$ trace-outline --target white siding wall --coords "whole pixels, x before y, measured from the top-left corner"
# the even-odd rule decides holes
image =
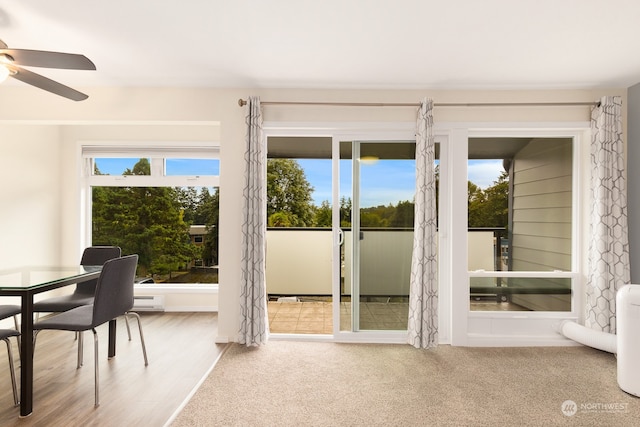
[[[536,271],[571,270],[572,196],[572,141],[565,139],[534,139],[524,149],[519,152],[514,161],[513,182],[512,271]],[[513,302],[538,311],[567,311],[571,309],[569,295],[513,295]],[[512,279],[509,286],[543,286],[543,280]],[[551,279],[546,285],[557,286]]]
[[[640,83],[628,88],[628,125],[627,164],[626,172],[628,181],[627,186],[628,189],[635,189],[640,187],[640,168],[634,165],[640,164]],[[630,252],[631,283],[640,283],[640,192],[631,190],[627,193],[628,207],[627,213],[628,217]]]

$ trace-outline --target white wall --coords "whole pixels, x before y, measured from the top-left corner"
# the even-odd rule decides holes
[[[0,191],[2,205],[0,212],[0,269],[4,268],[34,264],[55,264],[61,261],[61,255],[58,245],[60,240],[62,219],[61,179],[62,173],[60,144],[57,126],[39,126],[1,125],[0,130],[0,145],[2,164],[0,168],[0,178],[2,185]]]
[[[57,261],[61,256],[61,248],[69,259],[77,259],[81,249],[78,227],[82,220],[77,202],[75,175],[72,156],[72,136],[53,138],[49,146],[44,142],[57,132],[47,128],[46,138],[38,138],[32,124],[61,125],[91,125],[139,123],[162,123],[187,124],[216,121],[220,123],[221,152],[220,277],[218,341],[235,340],[239,324],[240,236],[241,198],[243,182],[244,118],[247,109],[238,107],[237,98],[258,95],[265,101],[417,102],[428,95],[438,102],[537,102],[594,101],[604,95],[621,95],[626,105],[626,89],[567,91],[440,91],[418,90],[393,91],[383,90],[265,90],[251,89],[219,90],[207,88],[173,89],[139,88],[79,88],[90,95],[88,100],[76,103],[30,87],[4,85],[0,90],[0,133],[3,184],[0,190],[3,206],[8,203],[15,205],[8,211],[0,213],[0,229],[2,237],[1,261],[14,266],[35,253],[40,260]],[[436,122],[572,122],[588,120],[588,107],[472,108],[435,107],[434,118]],[[263,108],[265,120],[273,122],[415,122],[415,108],[294,107],[272,106]],[[29,161],[40,170],[26,182],[15,179],[15,175]],[[5,137],[5,127],[10,124],[14,126],[6,131],[12,138]]]

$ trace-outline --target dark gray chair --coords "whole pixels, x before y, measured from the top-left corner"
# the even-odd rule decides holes
[[[84,282],[77,284],[73,293],[66,295],[44,299],[34,303],[34,313],[38,314],[36,318],[39,319],[39,313],[45,313],[49,312],[54,313],[67,311],[85,305],[93,305],[93,301],[97,280]],[[85,249],[79,265],[88,266],[102,265],[108,260],[121,257],[121,248],[116,246],[92,246]],[[78,360],[77,364],[78,368],[83,365],[83,346],[82,333],[75,335],[78,339]]]
[[[18,341],[18,348],[20,351],[20,333],[18,332],[19,328],[17,317],[21,312],[21,307],[17,305],[0,305],[0,321],[13,316],[16,329],[0,329],[0,340],[6,341],[8,357],[14,400],[16,407],[19,403],[16,380],[12,347],[9,338],[16,337]]]
[[[0,339],[6,342],[8,357],[10,373],[12,384],[13,393],[15,406],[19,405],[19,400],[17,388],[13,356],[11,343],[9,339],[11,337],[19,337],[20,333],[16,330],[12,329],[0,329]]]
[[[0,321],[10,317],[14,319],[15,330],[7,329],[0,329],[0,339],[4,340],[7,346],[7,349],[13,389],[15,406],[17,406],[19,402],[17,391],[13,357],[11,346],[9,338],[15,336],[17,340],[19,354],[21,354],[21,347],[18,318],[21,313],[21,306],[17,305],[0,305]]]
[[[0,320],[7,319],[5,318],[13,317],[14,321],[15,328],[18,332],[20,329],[18,319],[18,317],[21,313],[21,306],[17,305],[0,305]],[[18,342],[18,348],[20,352],[20,338],[18,334],[17,338]]]
[[[34,313],[49,312],[63,312],[80,306],[93,304],[93,300],[98,279],[77,284],[73,293],[64,296],[48,298],[34,303]],[[102,265],[108,260],[121,257],[121,248],[116,246],[93,246],[85,249],[81,258],[80,265],[87,266],[93,266]]]
[[[97,282],[93,304],[78,307],[34,323],[34,348],[36,337],[41,330],[59,330],[81,332],[91,329],[94,335],[95,394],[95,405],[99,406],[98,336],[95,328],[120,316],[125,316],[129,314],[134,314],[138,321],[145,366],[148,365],[147,355],[139,315],[129,312],[133,306],[134,284],[138,255],[130,255],[106,261]]]
[[[19,325],[18,323],[17,316],[21,314],[21,307],[18,305],[0,305],[0,320],[6,318],[13,317],[16,329],[19,329]]]

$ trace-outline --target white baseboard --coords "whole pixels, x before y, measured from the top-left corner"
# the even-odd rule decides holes
[[[215,340],[215,343],[218,344],[227,344],[233,342],[234,342],[234,340],[230,340],[230,338],[226,336],[222,336],[218,335]]]
[[[581,345],[574,341],[560,335],[536,336],[524,336],[520,337],[511,335],[496,335],[468,334],[466,346],[471,347],[525,347],[548,346],[574,346]]]

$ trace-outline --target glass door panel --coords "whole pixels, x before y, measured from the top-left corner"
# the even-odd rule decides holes
[[[333,334],[332,297],[332,282],[333,278],[331,206],[332,182],[331,137],[271,136],[267,138],[268,157],[267,164],[267,219],[266,284],[269,302],[268,308],[270,331],[274,333],[295,334]]]
[[[344,283],[341,308],[341,330],[406,330],[407,324],[410,268],[413,239],[414,198],[415,190],[415,143],[402,141],[366,142],[355,142],[341,143],[341,170],[343,175],[347,167],[351,168],[351,179],[341,179],[341,199],[346,207],[351,204],[350,227],[344,227]]]

